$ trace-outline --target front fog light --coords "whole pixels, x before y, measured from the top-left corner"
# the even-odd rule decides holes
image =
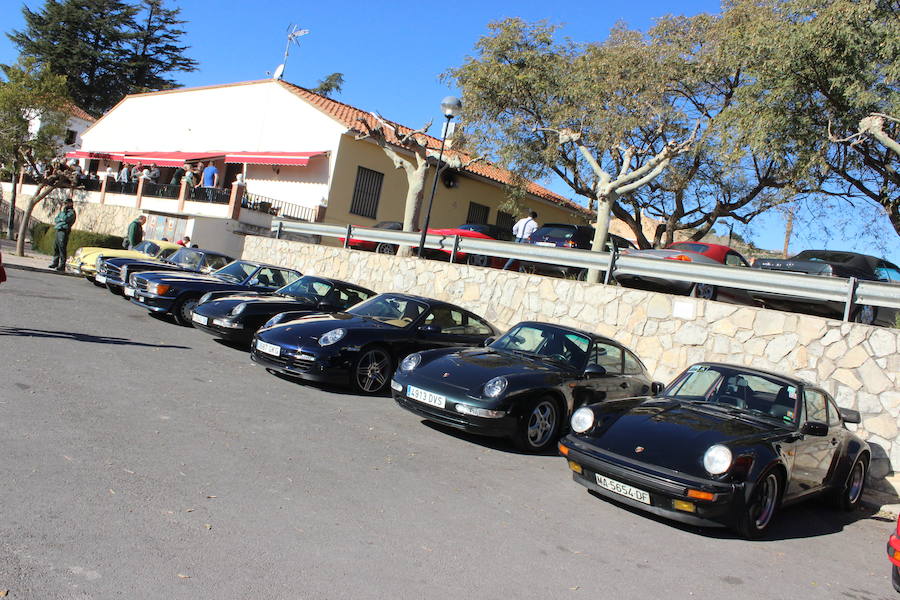
[[[506,378],[502,376],[496,377],[488,381],[484,386],[483,390],[486,397],[491,398],[495,398],[502,394],[505,390],[507,388],[508,382]]]
[[[501,418],[507,415],[506,411],[486,409],[463,404],[456,404],[455,409],[458,413],[485,418]]]
[[[401,392],[402,392],[403,388],[403,385],[399,383],[392,379],[391,382],[391,387],[394,391]]]
[[[575,411],[571,419],[571,426],[572,430],[578,433],[583,433],[591,428],[594,424],[595,416],[592,410],[586,407],[581,407]]]
[[[732,454],[729,448],[721,444],[717,444],[710,447],[705,453],[703,457],[703,464],[708,473],[712,475],[718,475],[724,473],[730,468],[732,461]]]

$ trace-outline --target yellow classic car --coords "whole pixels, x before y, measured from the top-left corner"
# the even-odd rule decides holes
[[[97,260],[101,255],[105,258],[111,257],[132,258],[165,258],[181,247],[176,243],[158,240],[145,240],[137,244],[132,250],[95,247],[81,247],[67,260],[66,267],[67,271],[82,275],[92,282],[95,273]]]

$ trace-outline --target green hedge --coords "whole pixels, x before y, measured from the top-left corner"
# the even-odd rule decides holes
[[[73,230],[69,236],[67,251],[68,255],[72,255],[79,247],[96,247],[122,249],[123,237],[78,230]],[[52,255],[54,251],[55,236],[56,232],[54,228],[47,224],[39,223],[32,230],[32,248],[36,251]]]

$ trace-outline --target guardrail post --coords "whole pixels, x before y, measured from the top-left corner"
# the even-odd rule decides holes
[[[616,261],[618,256],[618,251],[613,244],[613,250],[610,254],[610,263],[604,277],[604,285],[609,285],[609,283],[612,273],[615,268]]]
[[[454,235],[454,242],[450,257],[450,263],[454,263],[459,247],[460,239],[460,235]]]
[[[854,304],[855,295],[858,283],[857,277],[850,277],[848,283],[848,288],[843,319],[846,322],[850,320],[852,311]]]
[[[283,221],[278,221],[276,233],[275,237],[277,238],[275,239],[281,239],[282,234],[283,230]]]
[[[345,249],[349,247],[349,244],[352,232],[352,225],[348,224],[347,226],[346,233],[343,246]]]

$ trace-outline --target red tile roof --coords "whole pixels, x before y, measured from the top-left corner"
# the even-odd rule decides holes
[[[359,123],[359,119],[364,119],[371,127],[377,124],[371,113],[321,95],[282,80],[278,80],[279,84],[327,115],[341,123],[349,129],[364,134],[366,129]],[[480,161],[467,166],[464,170],[471,173],[502,184],[511,184],[514,176],[507,170],[485,161]],[[529,182],[525,191],[535,196],[586,215],[593,215],[592,211],[533,182]],[[413,129],[385,119],[386,122],[396,127],[397,132],[401,135],[409,134]],[[429,149],[439,150],[441,141],[432,136],[425,135]],[[390,130],[386,130],[387,142],[399,145],[399,139]],[[450,150],[464,162],[471,160],[471,156],[461,152]]]
[[[67,111],[69,115],[82,119],[91,123],[95,122],[96,119],[79,107],[74,104],[70,103],[67,108]]]

